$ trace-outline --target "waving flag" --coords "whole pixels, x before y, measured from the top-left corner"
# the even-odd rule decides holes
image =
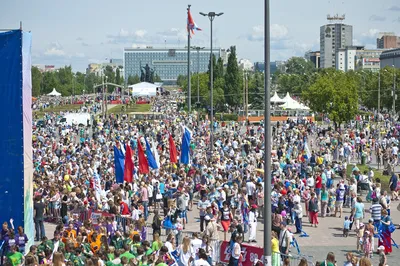
[[[134,165],[132,157],[132,150],[130,146],[128,145],[126,145],[125,161],[124,166],[124,181],[131,183],[133,178]]]
[[[192,133],[187,127],[184,127],[184,132],[182,138],[181,150],[181,154],[180,159],[181,163],[185,164],[189,164],[190,162],[190,144]]]
[[[304,153],[304,158],[307,160],[311,158],[311,153],[307,143],[306,141],[304,144],[304,151],[305,155]]]
[[[153,154],[152,153],[150,145],[145,137],[146,149],[146,153],[149,166],[153,169],[157,169],[158,167],[158,166],[155,159]]]
[[[142,146],[140,140],[138,140],[137,145],[138,143],[138,148],[139,166],[139,173],[144,174],[150,173],[149,172],[149,165]]]
[[[171,134],[169,136],[169,144],[170,158],[170,162],[173,163],[177,163],[177,152],[175,144]]]
[[[200,29],[194,21],[190,11],[190,8],[188,11],[188,21],[187,23],[188,31],[192,33],[193,34],[194,34],[194,30],[195,30],[201,31],[203,29]]]
[[[124,179],[124,156],[122,150],[118,147],[120,146],[118,142],[116,147],[115,145],[114,147],[114,164],[116,179],[116,183],[123,183]]]
[[[157,168],[161,167],[160,166],[160,158],[157,150],[157,146],[152,139],[152,151],[154,155],[155,159],[156,162],[158,167]]]

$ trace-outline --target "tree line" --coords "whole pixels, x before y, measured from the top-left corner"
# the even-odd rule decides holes
[[[84,93],[89,94],[97,92],[94,86],[102,83],[102,76],[95,73],[90,73],[86,74],[81,72],[73,72],[72,67],[68,66],[62,67],[54,71],[43,72],[42,73],[38,67],[32,66],[31,72],[32,78],[32,95],[36,97],[40,95],[43,95],[51,92],[54,88],[64,96],[79,95]],[[107,76],[107,82],[124,86],[124,78],[121,74],[121,70],[122,66],[118,67],[114,70],[112,66],[106,66],[104,69],[104,76]],[[136,75],[137,76],[128,76],[127,85],[135,84],[140,82],[140,77]],[[156,75],[154,77],[154,82],[158,82],[161,81],[160,76]],[[108,92],[112,92],[115,88],[108,85]]]

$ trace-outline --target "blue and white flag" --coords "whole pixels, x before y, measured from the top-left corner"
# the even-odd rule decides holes
[[[144,138],[146,143],[146,153],[147,159],[149,166],[153,169],[158,169],[158,165],[155,159],[153,154],[152,153],[151,148],[146,138]]]
[[[152,151],[154,155],[156,163],[159,169],[160,165],[160,158],[157,150],[157,146],[154,142],[154,140],[152,140]]]
[[[190,162],[190,145],[192,133],[187,127],[184,127],[184,132],[182,138],[181,151],[180,162],[184,164],[189,164]]]
[[[304,156],[305,154],[304,158],[306,159],[310,159],[311,157],[311,153],[307,143],[306,141],[304,144],[304,152],[305,152]]]

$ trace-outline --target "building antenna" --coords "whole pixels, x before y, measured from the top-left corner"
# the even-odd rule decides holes
[[[167,40],[165,38],[165,50],[167,45]]]

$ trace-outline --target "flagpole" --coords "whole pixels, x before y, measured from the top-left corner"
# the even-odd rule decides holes
[[[188,82],[188,111],[190,114],[191,110],[191,84],[190,65],[190,30],[189,19],[190,9],[191,5],[188,5],[187,12],[187,22],[188,40],[188,46],[187,44],[188,54],[187,70]]]

